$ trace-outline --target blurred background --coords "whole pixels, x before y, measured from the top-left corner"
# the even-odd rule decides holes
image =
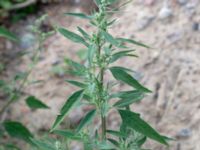
[[[137,53],[140,57],[136,59],[128,58],[119,60],[117,63],[135,70],[134,76],[142,83],[151,89],[154,92],[148,96],[138,104],[133,105],[132,109],[137,112],[141,113],[143,118],[148,121],[160,132],[176,139],[169,148],[164,147],[154,142],[147,143],[155,150],[200,150],[200,70],[200,0],[134,0],[112,17],[117,19],[116,24],[109,30],[113,35],[118,36],[136,39],[152,47],[151,49],[136,48]],[[75,32],[77,25],[89,31],[93,30],[88,24],[87,20],[65,16],[64,13],[69,12],[79,12],[90,13],[97,8],[92,0],[0,0],[0,25],[10,31],[18,37],[19,42],[14,42],[6,39],[0,36],[0,79],[6,82],[10,82],[16,74],[21,75],[27,68],[31,61],[31,55],[23,55],[33,52],[38,45],[37,33],[32,31],[32,27],[38,19],[45,14],[47,15],[46,19],[39,25],[39,29],[45,33],[52,31],[57,26],[63,26]],[[64,58],[70,58],[82,62],[85,57],[84,48],[69,41],[58,33],[53,32],[44,42],[38,62],[28,78],[36,83],[24,86],[23,92],[37,97],[47,104],[51,108],[48,110],[43,110],[31,111],[25,104],[24,100],[27,96],[22,96],[19,101],[11,105],[3,116],[4,119],[10,119],[23,122],[31,131],[40,134],[44,131],[48,131],[65,100],[76,88],[66,83],[64,80],[74,78],[66,74],[66,70],[71,68],[64,62]],[[72,125],[80,120],[87,108],[82,109],[77,109],[66,118]],[[107,118],[109,126],[116,126],[118,122],[118,116],[113,115]],[[6,95],[0,88],[0,108],[4,106],[6,102]],[[122,84],[119,88],[126,88]],[[111,80],[109,75],[106,79]]]

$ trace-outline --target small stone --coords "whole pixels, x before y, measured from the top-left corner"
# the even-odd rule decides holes
[[[193,2],[194,3],[190,2],[192,3],[187,3],[184,8],[186,14],[190,17],[192,17],[194,14],[196,10],[195,9],[195,8],[197,4]]]
[[[188,3],[188,0],[177,0],[177,1],[180,5],[184,5]]]
[[[192,27],[193,31],[197,31],[200,30],[200,24],[196,22],[194,23],[193,23]]]
[[[168,35],[167,34],[167,39],[171,40],[170,41],[170,43],[174,43],[178,41],[183,37],[183,33],[179,31],[178,32],[172,33]]]
[[[144,0],[142,1],[144,5],[146,5],[150,6],[154,4],[155,4],[156,0]]]
[[[152,16],[147,16],[142,18],[137,22],[137,26],[138,30],[142,30],[148,27],[154,19],[156,17]]]
[[[26,33],[23,35],[22,36],[20,40],[21,44],[20,42],[20,45],[22,49],[27,49],[33,46],[34,46],[34,45],[36,42],[36,37],[31,33]]]
[[[6,48],[7,50],[11,50],[13,47],[12,43],[11,42],[7,40],[6,43]]]
[[[182,138],[187,138],[191,136],[192,135],[192,131],[188,128],[183,128],[185,129],[181,129],[177,134],[177,137]]]
[[[156,17],[152,14],[150,13],[152,12],[147,11],[144,11],[140,12],[137,18],[137,28],[138,30],[142,30],[148,27],[152,22],[155,18]]]
[[[166,19],[172,16],[173,14],[172,10],[168,7],[166,6],[162,8],[161,8],[160,12],[159,10],[158,18],[162,20]]]

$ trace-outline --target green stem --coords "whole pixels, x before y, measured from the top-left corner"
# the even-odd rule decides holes
[[[19,87],[15,90],[13,98],[12,96],[11,99],[10,98],[7,102],[0,111],[0,119],[1,119],[4,113],[7,109],[15,100],[15,95],[19,92],[24,88],[26,81],[27,83],[28,78],[32,72],[35,66],[38,61],[39,56],[42,46],[42,42],[39,42],[39,47],[37,51],[36,49],[36,53],[35,53],[33,58],[33,62],[32,62],[33,64],[29,70],[28,71],[26,76],[22,81]]]

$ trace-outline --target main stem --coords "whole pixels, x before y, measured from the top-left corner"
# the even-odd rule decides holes
[[[106,139],[106,117],[103,113],[103,110],[100,111],[102,111],[101,114],[102,129],[102,140],[105,141]],[[100,81],[102,89],[101,92],[103,92],[103,80],[104,72],[104,68],[101,68],[100,73]]]

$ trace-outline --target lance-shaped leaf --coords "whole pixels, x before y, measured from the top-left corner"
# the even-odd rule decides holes
[[[94,57],[96,49],[96,45],[93,44],[89,46],[88,51],[88,60],[90,64],[93,62]]]
[[[118,41],[125,43],[129,43],[139,46],[147,48],[151,48],[150,47],[142,43],[131,39],[121,38],[117,38]]]
[[[120,100],[114,104],[115,107],[119,107],[119,108],[128,106],[135,102],[137,102],[143,99],[144,97],[144,93],[140,91],[135,90],[131,91],[125,91],[117,93],[118,94],[111,95],[111,97],[117,97],[122,99]]]
[[[146,142],[147,138],[145,135],[144,137],[138,140],[137,143],[139,147],[140,147]]]
[[[87,85],[78,81],[70,80],[64,80],[67,82],[71,84],[81,88],[85,88],[86,86]]]
[[[108,33],[102,30],[101,33],[102,34],[106,41],[115,46],[121,48],[125,48],[127,47],[120,45],[122,44],[111,35]]]
[[[85,19],[92,19],[93,17],[94,16],[90,16],[83,13],[65,13],[65,15],[73,16]]]
[[[90,35],[85,31],[81,28],[79,27],[77,27],[79,32],[82,34],[85,39],[90,40]]]
[[[58,31],[64,36],[74,42],[83,44],[84,45],[87,47],[90,45],[84,40],[84,38],[79,35],[68,30],[63,28],[58,28]]]
[[[69,139],[76,140],[81,140],[82,139],[80,135],[72,132],[71,131],[61,130],[57,130],[53,131],[53,133],[67,138]]]
[[[107,3],[110,5],[118,1],[119,0],[107,0]]]
[[[67,114],[70,110],[75,104],[76,102],[80,101],[83,95],[83,90],[79,90],[81,91],[78,91],[71,95],[68,99],[64,105],[61,109],[60,113],[57,117],[51,129],[51,132],[61,123]]]
[[[119,67],[111,67],[110,70],[113,75],[117,81],[118,80],[124,82],[129,85],[142,92],[151,92],[151,91],[143,86],[135,79],[129,74],[125,71]]]
[[[123,123],[124,124],[128,127],[129,127],[138,132],[154,140],[163,144],[168,145],[168,144],[163,136],[162,136],[146,122],[140,118],[140,115],[136,113],[130,111],[124,110],[119,110],[120,115],[122,119]]]
[[[40,100],[38,99],[34,96],[29,96],[26,100],[26,104],[32,109],[49,109],[49,107]]]
[[[34,139],[32,138],[31,140],[39,149],[44,150],[57,150],[57,148],[55,148],[55,146],[51,143],[39,140]]]
[[[128,136],[127,135],[121,132],[112,130],[107,130],[106,132],[109,134],[116,136],[120,138],[124,138]]]
[[[119,147],[120,144],[118,143],[119,142],[113,139],[109,138],[107,140],[111,143],[117,147]]]
[[[0,37],[3,37],[13,41],[19,41],[16,35],[9,31],[5,28],[4,27],[0,27]]]
[[[16,138],[23,140],[27,142],[30,142],[30,138],[33,137],[32,133],[22,124],[19,122],[11,121],[7,121],[3,123],[3,125],[6,131],[11,137]]]
[[[101,0],[95,0],[96,5],[99,6],[101,5]]]
[[[73,75],[82,76],[84,76],[86,72],[87,68],[83,65],[70,59],[66,58],[65,61],[65,63],[69,66],[73,68],[67,71],[67,72]]]
[[[128,50],[126,51],[121,51],[113,54],[110,60],[110,63],[112,63],[123,57],[129,56],[132,57],[139,57],[137,55],[131,54],[129,53],[135,50]]]
[[[79,125],[76,130],[76,132],[80,132],[81,130],[82,129],[91,122],[95,115],[96,111],[97,110],[91,110],[91,111],[86,114],[86,115],[81,121]]]

